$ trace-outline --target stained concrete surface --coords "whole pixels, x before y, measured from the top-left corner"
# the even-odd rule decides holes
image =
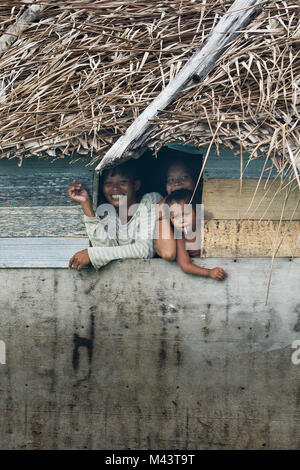
[[[176,264],[158,260],[133,260],[114,262],[97,272],[91,268],[80,272],[61,269],[0,269],[1,294],[0,313],[0,339],[6,343],[6,365],[0,364],[0,449],[289,449],[298,449],[300,442],[300,366],[292,363],[292,342],[300,337],[300,259],[279,258],[274,260],[268,303],[266,299],[271,260],[262,258],[214,259],[201,259],[201,265],[206,267],[221,266],[229,273],[225,282],[185,275]]]

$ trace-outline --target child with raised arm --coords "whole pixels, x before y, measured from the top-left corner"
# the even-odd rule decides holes
[[[84,220],[87,234],[93,246],[77,253],[69,260],[69,268],[73,267],[79,271],[90,262],[96,270],[116,259],[139,258],[152,258],[155,254],[154,241],[155,219],[155,206],[161,198],[161,194],[153,192],[146,194],[140,199],[139,194],[141,182],[136,172],[134,162],[129,161],[111,170],[104,171],[100,181],[102,192],[107,204],[100,206],[100,217],[96,216],[88,192],[81,184],[74,180],[67,190],[71,199],[80,203],[84,213]]]
[[[176,260],[177,262],[185,273],[201,276],[210,277],[219,281],[224,280],[227,274],[222,268],[216,267],[211,269],[200,267],[192,263],[190,258],[189,249],[200,235],[196,233],[196,216],[194,204],[189,204],[192,195],[192,191],[185,189],[179,189],[168,195],[165,201],[170,210],[170,221],[174,229],[174,233],[176,241]]]

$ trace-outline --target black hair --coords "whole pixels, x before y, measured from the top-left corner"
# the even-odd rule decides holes
[[[103,186],[105,181],[109,175],[112,176],[119,174],[125,177],[131,178],[133,182],[141,179],[139,165],[137,165],[135,160],[129,160],[115,167],[104,170],[100,176],[99,181],[99,192],[98,203],[105,201],[105,197],[103,191]],[[139,202],[141,196],[140,189],[137,193],[137,198]]]
[[[174,191],[167,196],[165,201],[167,205],[171,206],[173,202],[180,203],[184,201],[188,201],[188,204],[192,196],[193,192],[193,191],[186,189],[180,189]],[[171,225],[173,226],[174,234],[178,237],[181,232],[178,228],[177,229],[171,221]],[[196,215],[196,207],[197,203],[193,200],[191,203],[191,205]]]
[[[165,202],[170,206],[172,202],[180,203],[186,200],[189,202],[190,201],[193,194],[193,191],[186,189],[182,189],[176,190],[169,194],[166,199]],[[194,200],[191,203],[191,204],[194,210],[195,209],[196,203]]]
[[[104,170],[102,174],[101,175],[101,180],[104,182],[110,173],[112,177],[118,174],[132,178],[133,181],[138,180],[140,176],[139,173],[138,164],[137,166],[135,160],[129,160],[115,167]]]
[[[196,155],[190,154],[186,152],[179,151],[168,148],[163,151],[161,156],[163,161],[162,172],[163,179],[162,182],[164,189],[164,196],[166,193],[167,177],[168,171],[171,165],[179,163],[185,165],[195,185],[196,184],[202,167],[202,155]],[[203,173],[201,178],[194,197],[196,203],[201,203],[202,196],[203,178]]]

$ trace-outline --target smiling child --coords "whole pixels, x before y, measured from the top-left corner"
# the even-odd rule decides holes
[[[139,193],[141,182],[136,172],[135,162],[129,161],[113,169],[104,171],[101,177],[100,185],[106,204],[98,208],[102,218],[95,215],[88,192],[81,184],[74,180],[67,190],[71,199],[80,203],[84,213],[84,220],[87,234],[93,246],[89,248],[76,253],[69,261],[69,268],[73,267],[79,271],[90,262],[96,270],[116,259],[139,258],[151,258],[155,255],[154,240],[155,218],[155,206],[161,198],[160,194],[155,192],[149,193],[140,198]],[[115,235],[110,234],[113,227]]]

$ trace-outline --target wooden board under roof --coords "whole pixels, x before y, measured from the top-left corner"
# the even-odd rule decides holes
[[[263,220],[289,220],[292,218],[295,220],[300,220],[300,195],[299,188],[296,181],[290,183],[285,180],[283,184],[277,179],[268,180],[246,179],[241,181],[237,179],[227,179],[210,179],[204,180],[202,202],[205,206],[205,210],[211,214],[213,219],[221,220],[240,219]]]
[[[73,179],[79,179],[91,194],[94,171],[94,166],[86,166],[86,163],[80,162],[70,163],[72,158],[66,157],[53,161],[53,158],[39,158],[31,156],[30,158],[24,158],[21,167],[18,167],[18,159],[0,159],[0,207],[8,207],[17,206],[21,207],[32,206],[73,206],[78,205],[73,201],[71,201],[67,193],[67,188]]]

